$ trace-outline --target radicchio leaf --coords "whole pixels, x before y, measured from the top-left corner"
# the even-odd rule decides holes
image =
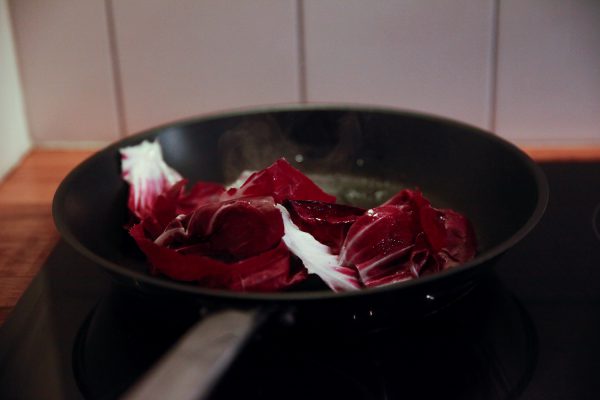
[[[426,274],[439,271],[467,261],[474,257],[476,252],[476,241],[471,225],[465,217],[454,211],[433,208],[418,190],[403,190],[383,205],[369,210],[351,226],[339,256],[344,265],[355,265],[364,284],[369,287],[411,279]]]
[[[146,232],[153,238],[159,235],[176,216],[189,213],[201,205],[216,201],[225,193],[225,188],[220,184],[209,182],[197,182],[188,193],[185,188],[187,180],[183,179],[180,174],[165,163],[159,142],[142,141],[140,144],[120,149],[122,174],[124,180],[129,183],[129,191],[128,206],[133,215],[143,222]]]
[[[130,184],[128,206],[132,213],[140,219],[153,216],[156,199],[168,189],[183,178],[178,173],[164,162],[160,145],[157,141],[152,142],[144,141],[137,145],[120,149],[121,158],[122,178]]]
[[[385,204],[407,204],[418,211],[421,226],[434,255],[440,258],[439,270],[448,268],[465,262],[471,259],[476,255],[477,243],[474,231],[468,219],[460,213],[450,209],[440,209],[432,207],[430,202],[425,198],[419,190],[402,190]]]
[[[284,226],[284,232],[283,241],[289,250],[301,260],[308,272],[318,275],[331,289],[337,292],[341,291],[361,289],[361,284],[356,269],[351,266],[342,266],[337,256],[331,253],[330,249],[325,245],[316,240],[312,235],[299,229],[293,222],[287,209],[279,204],[275,206],[280,210]]]
[[[415,277],[416,273],[411,270],[410,255],[414,248],[419,229],[417,215],[409,206],[381,206],[368,211],[353,224],[348,233],[340,254],[340,258],[343,265],[355,265],[362,281],[366,286],[373,286],[381,284],[382,279],[386,277],[386,283],[401,281]]]
[[[365,210],[361,208],[346,205],[310,200],[290,200],[286,204],[291,216],[293,222],[302,230],[309,233],[316,239],[330,248],[333,254],[339,254],[340,249],[350,227],[360,216],[364,214]]]
[[[208,204],[220,201],[223,197],[226,191],[223,185],[211,182],[201,181],[192,186],[189,192],[182,191],[177,203],[177,214],[188,214],[192,212],[202,205]]]
[[[272,249],[242,260],[228,263],[214,258],[198,254],[182,254],[173,249],[159,245],[147,238],[141,225],[137,224],[131,228],[130,233],[140,248],[148,258],[153,268],[152,272],[156,274],[162,274],[179,281],[196,282],[203,287],[239,291],[275,291],[285,289],[305,279],[307,275],[305,269],[292,269],[289,251],[283,242]]]
[[[177,245],[172,242],[168,245],[177,249],[181,254],[189,254],[198,253],[223,259],[238,260],[256,255],[275,247],[280,241],[284,232],[281,216],[271,197],[255,197],[231,200],[218,203],[210,203],[202,206],[187,216],[181,218],[181,224],[185,230],[185,236],[176,238],[180,241]]]
[[[287,200],[315,200],[329,202],[335,202],[335,197],[328,194],[322,190],[311,180],[299,171],[290,165],[285,159],[281,158],[270,166],[260,171],[251,174],[247,180],[239,188],[232,188],[228,190],[228,194],[232,197],[259,196],[272,196],[276,203],[280,204]]]

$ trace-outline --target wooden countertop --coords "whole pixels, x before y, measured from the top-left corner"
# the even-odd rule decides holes
[[[58,185],[67,173],[83,160],[93,153],[93,151],[50,151],[34,150],[25,157],[17,168],[10,173],[0,185],[0,324],[4,322],[7,316],[42,265],[59,238],[51,214],[51,204],[54,193]]]
[[[83,160],[93,154],[93,150],[34,150],[27,155],[16,169],[10,173],[0,185],[0,324],[2,324],[44,262],[59,238],[51,216],[51,202],[56,188],[65,175]],[[596,148],[562,148],[524,149],[537,161],[559,160],[600,160],[600,147]]]

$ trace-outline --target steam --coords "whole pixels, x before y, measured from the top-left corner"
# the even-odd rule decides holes
[[[284,157],[296,167],[309,174],[329,174],[335,171],[342,172],[349,169],[353,162],[357,165],[365,164],[360,155],[364,140],[360,122],[354,113],[341,113],[333,119],[329,113],[310,113],[297,115],[273,114],[265,116],[250,116],[243,119],[239,124],[225,132],[220,139],[219,147],[224,175],[226,182],[232,182],[244,171],[260,170],[271,164],[280,157]]]

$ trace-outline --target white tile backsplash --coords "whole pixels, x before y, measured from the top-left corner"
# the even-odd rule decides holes
[[[600,1],[528,0],[502,0],[500,4],[499,26],[496,130],[499,134],[519,143],[530,144],[600,144]]]
[[[120,0],[114,2],[114,15],[127,129],[130,133],[180,118],[226,109],[255,105],[297,101],[299,92],[296,26],[296,4],[294,0],[230,1],[210,0],[204,1]]]
[[[259,0],[253,1],[185,0],[10,0],[30,132],[35,143],[109,141],[119,137],[119,132],[130,133],[189,116],[242,107],[303,101],[365,103],[391,106],[439,114],[487,128],[521,145],[600,145],[600,0],[400,0]]]
[[[304,0],[305,12],[307,91],[309,101],[374,103],[429,112],[455,118],[486,128],[489,119],[490,51],[493,28],[493,2],[489,0],[422,1],[418,0],[407,1],[379,0],[373,1],[349,0]]]
[[[38,143],[52,141],[108,141],[116,139],[119,135],[116,106],[108,38],[105,5],[104,0],[13,0],[11,8],[26,107],[31,137]]]
[[[23,100],[11,26],[11,20],[9,16],[9,9],[7,0],[0,0],[0,182],[7,173],[15,166],[31,145],[31,140],[29,136],[26,121]]]

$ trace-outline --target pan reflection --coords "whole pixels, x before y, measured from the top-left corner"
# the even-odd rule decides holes
[[[512,399],[526,387],[536,363],[537,345],[535,329],[526,311],[496,277],[490,276],[452,304],[422,317],[387,319],[372,329],[333,329],[298,323],[285,324],[274,322],[253,339],[215,390],[212,398],[280,399],[333,398],[360,399],[431,398],[460,399]],[[148,297],[117,288],[101,301],[80,331],[74,354],[75,367],[79,385],[88,398],[115,398],[141,375],[197,318],[198,309],[188,302],[175,303]]]

